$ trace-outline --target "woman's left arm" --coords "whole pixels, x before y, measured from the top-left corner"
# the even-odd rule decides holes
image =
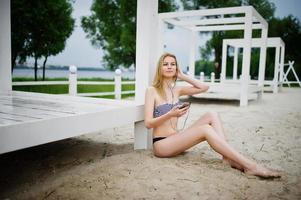
[[[209,86],[203,83],[198,80],[186,75],[180,70],[178,71],[178,75],[177,77],[181,80],[186,82],[192,85],[193,86],[183,86],[179,87],[179,90],[180,96],[183,95],[192,95],[200,93],[205,92],[209,89]]]

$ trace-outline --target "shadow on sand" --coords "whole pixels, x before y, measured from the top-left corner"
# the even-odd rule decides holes
[[[13,194],[14,190],[15,189],[23,185],[36,183],[40,180],[50,175],[65,172],[80,165],[88,165],[113,155],[124,154],[134,151],[133,143],[123,144],[116,144],[96,142],[91,140],[85,139],[71,138],[63,140],[33,147],[12,152],[0,155],[0,200],[6,197],[1,195]]]

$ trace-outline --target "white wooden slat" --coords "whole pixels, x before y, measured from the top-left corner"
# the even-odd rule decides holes
[[[93,105],[94,104],[98,105],[115,106],[113,107],[120,106],[131,106],[136,105],[136,102],[128,100],[116,100],[112,99],[94,98],[86,98],[74,96],[64,95],[45,94],[41,93],[23,92],[17,91],[13,91],[12,94],[15,98],[16,97],[20,96],[25,99],[26,98],[33,99],[31,98],[38,99],[46,99],[50,101],[64,101],[70,103],[77,103]],[[0,98],[1,100],[1,96],[0,94]]]
[[[1,118],[10,120],[14,120],[19,122],[30,121],[39,119],[43,119],[41,118],[30,116],[20,114],[8,113],[0,111],[0,121],[1,119]]]
[[[51,104],[55,104],[58,102],[65,102],[66,106],[65,104],[66,109],[72,105],[74,107],[79,106],[79,107],[84,109],[84,107],[92,107],[95,105],[107,105],[107,102],[102,100],[100,101],[91,100],[91,102],[85,98],[74,98],[70,96],[64,95],[53,95],[37,93],[30,93],[30,96],[29,94],[20,92],[22,93],[17,93],[22,97],[22,101],[23,100],[41,101],[42,104],[47,104],[47,105]],[[19,96],[14,94],[14,99],[16,100],[18,97]],[[10,96],[6,96],[6,98],[11,98]],[[0,95],[0,99],[1,101],[1,97]],[[36,102],[35,105],[37,105]]]
[[[212,26],[193,26],[189,28],[193,31],[218,31],[235,30],[244,30],[245,25],[214,25]],[[252,27],[252,29],[261,29],[262,27],[262,25],[260,24],[253,24]]]
[[[56,102],[50,102],[43,100],[45,101],[23,99],[17,98],[15,98],[11,101],[8,99],[1,98],[0,101],[1,104],[14,106],[17,107],[21,107],[25,108],[36,109],[46,111],[50,111],[64,113],[75,114],[76,112],[74,108],[66,104],[66,106],[63,105]]]
[[[44,110],[32,109],[33,108],[19,107],[11,105],[4,104],[0,104],[0,111],[8,113],[17,113],[15,114],[21,113],[27,115],[40,116],[44,118],[48,118],[62,116],[70,115],[72,114],[64,113],[49,111],[45,112]]]
[[[245,13],[247,9],[254,8],[250,6],[240,6],[242,7],[237,7],[219,8],[210,9],[196,10],[188,11],[176,12],[160,13],[159,16],[160,18],[164,19],[178,17],[183,17],[204,16],[221,15],[230,14],[234,14]]]
[[[185,20],[165,19],[164,21],[177,26],[190,26],[207,25],[218,25],[223,24],[221,25],[227,24],[240,23],[244,23],[244,17],[234,17],[230,18],[219,18],[205,19],[191,20],[193,19]]]
[[[1,118],[0,122],[0,126],[5,126],[18,123],[18,121],[14,120]]]
[[[77,114],[83,113],[100,111],[108,109],[113,106],[108,106],[100,105],[102,104],[96,105],[94,104],[90,105],[86,103],[73,102],[71,103],[63,101],[50,101],[42,99],[38,100],[29,99],[25,99],[15,98],[13,104],[6,103],[8,104],[5,105],[12,105],[18,107],[40,110],[47,112],[49,112],[47,111],[61,113],[70,114],[74,114],[79,113]]]

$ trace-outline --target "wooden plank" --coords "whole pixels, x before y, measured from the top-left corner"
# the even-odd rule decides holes
[[[8,113],[14,113],[18,114],[19,113],[27,115],[37,116],[49,118],[50,117],[55,117],[71,115],[72,114],[67,113],[63,113],[54,111],[49,111],[45,112],[44,110],[35,109],[31,108],[12,106],[14,105],[8,105],[0,104],[0,111]]]
[[[91,105],[95,104],[98,105],[115,106],[113,107],[120,106],[130,106],[135,105],[137,104],[133,101],[121,100],[108,99],[98,98],[88,98],[75,96],[63,95],[48,94],[38,93],[27,92],[13,91],[12,94],[15,97],[22,97],[23,99],[27,98],[32,99],[32,98],[37,99],[46,99],[50,101],[64,101],[70,103],[82,103],[80,104],[88,103],[86,104]],[[2,94],[1,96],[0,94],[0,100],[1,98]]]

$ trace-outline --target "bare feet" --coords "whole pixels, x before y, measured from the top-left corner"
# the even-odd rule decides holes
[[[280,178],[281,176],[281,174],[279,172],[262,167],[258,165],[255,165],[255,166],[249,169],[244,169],[244,173],[247,175],[251,175],[256,176],[263,178]]]

